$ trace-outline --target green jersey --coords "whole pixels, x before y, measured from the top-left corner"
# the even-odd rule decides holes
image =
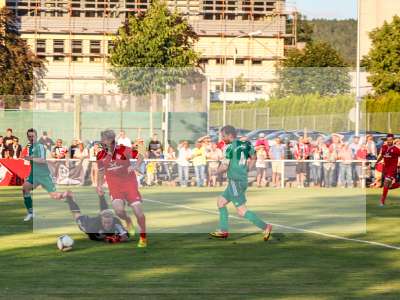
[[[248,182],[248,170],[247,161],[249,157],[254,156],[255,152],[254,148],[250,142],[246,141],[235,140],[230,144],[228,145],[225,151],[225,156],[229,161],[229,165],[227,175],[229,179],[236,181],[243,181]]]
[[[32,161],[30,161],[31,169],[31,173],[35,176],[43,177],[47,177],[51,174],[50,173],[47,163],[43,164],[44,163],[36,163]],[[39,158],[46,159],[46,151],[44,145],[39,143],[34,143],[33,145],[29,145],[29,156],[30,156],[34,158]]]

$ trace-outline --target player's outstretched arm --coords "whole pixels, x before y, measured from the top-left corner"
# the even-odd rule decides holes
[[[99,196],[105,195],[104,194],[103,186],[104,182],[104,169],[99,169],[97,178],[96,191]]]

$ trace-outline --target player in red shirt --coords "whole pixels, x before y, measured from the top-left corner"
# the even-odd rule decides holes
[[[132,221],[125,210],[126,203],[131,207],[133,212],[136,217],[140,232],[140,238],[138,243],[138,247],[142,248],[147,246],[145,216],[141,207],[142,198],[138,190],[138,184],[135,172],[139,172],[137,167],[131,166],[130,158],[137,158],[136,166],[140,166],[142,158],[137,152],[132,152],[131,148],[121,145],[116,145],[115,140],[115,132],[112,130],[106,130],[101,133],[101,140],[104,148],[97,155],[97,161],[99,172],[97,186],[97,192],[99,196],[104,195],[103,184],[105,179],[108,185],[110,195],[112,199],[112,205],[117,215],[126,222],[128,229],[132,228]],[[136,153],[137,157],[133,157]]]
[[[400,183],[396,182],[397,172],[400,154],[400,148],[396,145],[394,145],[394,134],[388,134],[387,136],[386,143],[382,146],[381,151],[378,157],[377,162],[378,163],[383,159],[384,163],[383,168],[384,183],[383,192],[380,201],[380,206],[384,206],[385,202],[389,189],[396,189],[400,187]]]

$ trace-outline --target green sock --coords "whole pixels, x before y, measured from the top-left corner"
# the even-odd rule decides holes
[[[261,229],[264,230],[266,226],[266,223],[258,217],[255,213],[250,211],[246,211],[244,218],[245,218],[251,222],[256,226]]]
[[[222,231],[228,231],[228,211],[226,207],[221,207],[223,208],[219,208],[219,229]]]
[[[33,212],[33,203],[32,198],[29,194],[29,196],[24,196],[24,204],[28,212],[31,213]]]

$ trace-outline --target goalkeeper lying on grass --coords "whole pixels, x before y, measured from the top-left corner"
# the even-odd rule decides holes
[[[115,216],[113,211],[109,209],[105,199],[104,195],[99,197],[100,213],[97,217],[90,217],[87,215],[82,215],[79,206],[71,196],[68,196],[65,202],[67,203],[75,221],[77,223],[80,230],[88,235],[89,239],[96,241],[103,241],[111,243],[115,243],[124,242],[129,240],[129,234],[127,230],[123,227],[120,220]]]

